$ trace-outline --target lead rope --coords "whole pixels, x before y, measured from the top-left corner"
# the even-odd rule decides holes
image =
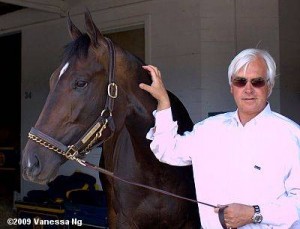
[[[170,192],[155,188],[150,186],[135,182],[127,180],[115,175],[111,172],[107,170],[81,159],[78,159],[77,162],[84,166],[98,171],[113,178],[128,184],[147,189],[160,193],[174,197],[188,201],[204,205],[214,208],[217,208],[217,206],[207,203],[181,196]]]
[[[218,208],[216,205],[213,205],[208,203],[185,197],[176,194],[163,190],[146,185],[139,183],[127,180],[115,175],[111,172],[105,169],[100,167],[81,159],[76,158],[76,161],[80,164],[86,167],[97,171],[113,178],[122,182],[132,185],[153,191],[166,195],[191,202],[203,205],[213,208]],[[223,229],[227,229],[227,227],[225,221],[224,213],[225,209],[229,206],[225,206],[220,208],[219,207],[218,215],[219,219],[221,226],[222,224]],[[237,229],[235,228],[230,228],[233,229]]]

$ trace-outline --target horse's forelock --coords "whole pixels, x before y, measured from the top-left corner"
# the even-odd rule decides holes
[[[83,34],[78,38],[77,39],[72,41],[66,45],[64,49],[63,58],[64,62],[67,62],[70,58],[74,56],[77,58],[82,58],[82,57],[86,58],[88,54],[88,50],[91,42],[89,37],[87,34]]]

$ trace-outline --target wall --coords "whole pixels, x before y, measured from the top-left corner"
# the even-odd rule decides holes
[[[278,26],[278,4],[277,0],[216,0],[212,1],[206,0],[202,0],[200,6],[200,14],[201,16],[199,26],[201,30],[200,43],[200,53],[201,57],[200,61],[201,77],[201,110],[197,112],[203,119],[210,112],[226,111],[235,109],[234,102],[230,94],[228,83],[227,69],[233,57],[243,49],[257,47],[268,50],[278,63],[279,59]],[[280,111],[279,94],[279,83],[278,80],[270,100],[273,109]]]
[[[300,17],[299,13],[300,3],[299,1],[287,0],[280,0],[280,9],[279,13],[280,17],[279,23],[280,27],[280,73],[279,77],[281,85],[281,94],[280,98],[281,108],[282,114],[286,115],[294,120],[298,123],[300,123],[300,29]]]
[[[102,31],[116,30],[132,26],[143,25],[145,30],[145,62],[158,66],[163,75],[167,88],[176,94],[184,103],[195,122],[207,117],[209,112],[226,111],[236,109],[230,93],[227,78],[227,67],[236,53],[245,48],[257,46],[269,50],[278,63],[279,61],[278,0],[155,0],[142,1],[134,0],[119,1],[115,0],[105,1],[75,1],[71,9],[72,20],[80,28],[84,28],[82,12],[84,8],[82,2],[90,9],[95,22]],[[34,124],[43,105],[48,92],[48,80],[52,72],[58,66],[63,46],[69,41],[68,33],[66,27],[66,18],[57,15],[26,9],[18,13],[5,16],[0,22],[1,35],[17,30],[22,32],[22,119],[21,144],[25,145],[30,127]],[[280,111],[280,91],[278,82],[270,100],[274,110]],[[22,189],[23,195],[28,190],[37,186],[23,181]],[[24,99],[24,92],[32,92],[31,99]]]

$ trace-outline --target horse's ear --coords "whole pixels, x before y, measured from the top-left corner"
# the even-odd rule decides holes
[[[69,33],[72,39],[75,40],[82,35],[82,34],[78,28],[77,28],[71,20],[69,13],[68,11],[68,27]]]
[[[100,40],[104,38],[100,31],[99,30],[94,23],[92,19],[92,17],[88,9],[86,9],[85,16],[85,20],[87,33],[90,38],[91,41],[93,46],[96,48],[100,45]]]

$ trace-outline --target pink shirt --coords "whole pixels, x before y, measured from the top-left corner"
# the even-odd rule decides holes
[[[193,164],[194,178],[198,200],[215,205],[221,204],[238,203],[249,205],[259,205],[263,216],[263,222],[259,224],[250,224],[242,227],[242,229],[257,228],[264,228],[288,229],[299,217],[297,211],[300,206],[300,168],[299,164],[300,146],[300,128],[297,124],[283,116],[272,111],[268,104],[263,111],[244,126],[240,122],[236,112],[230,112],[212,117],[196,124],[191,132],[186,132],[183,136],[177,135],[177,123],[172,120],[171,108],[158,112],[154,112],[156,120],[155,133],[152,127],[146,137],[152,141],[150,146],[154,154],[161,162],[181,166]],[[203,228],[213,229],[222,228],[219,222],[218,216],[211,207],[199,205],[199,212]]]

